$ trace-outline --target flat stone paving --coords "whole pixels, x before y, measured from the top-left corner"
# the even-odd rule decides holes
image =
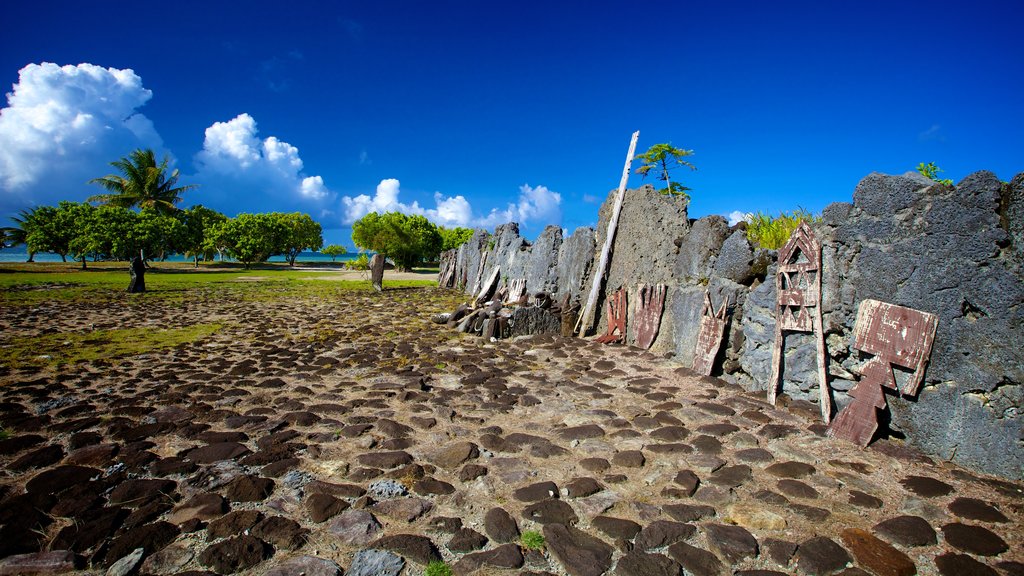
[[[115,563],[145,573],[355,574],[421,574],[427,562],[443,559],[459,574],[845,574],[1024,575],[1024,488],[921,456],[898,441],[880,440],[867,450],[825,437],[815,406],[796,403],[775,408],[753,394],[636,349],[554,337],[528,337],[492,344],[452,332],[427,321],[459,300],[453,293],[416,289],[260,302],[221,300],[82,306],[57,302],[0,311],[4,337],[93,326],[180,326],[192,322],[224,321],[228,326],[210,338],[164,353],[80,365],[57,372],[0,369],[0,421],[11,437],[0,441],[0,572],[81,570],[99,574]],[[519,546],[530,531],[546,537],[542,551]]]

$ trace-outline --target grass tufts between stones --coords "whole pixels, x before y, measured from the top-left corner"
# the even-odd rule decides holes
[[[85,361],[112,360],[165,350],[206,338],[223,328],[223,323],[205,323],[170,329],[142,328],[95,330],[83,333],[72,332],[52,333],[0,341],[0,365],[14,368],[31,367],[59,367]]]

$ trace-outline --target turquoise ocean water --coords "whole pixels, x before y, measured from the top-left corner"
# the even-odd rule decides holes
[[[28,255],[23,249],[5,249],[0,251],[0,262],[26,262]],[[303,252],[296,258],[296,264],[303,263],[328,263],[332,261],[332,257],[315,252]],[[36,253],[34,262],[61,262],[60,255],[50,253]],[[359,257],[358,253],[347,253],[337,257],[335,261],[339,265]],[[179,254],[167,256],[166,262],[179,262],[192,261]],[[273,262],[287,262],[283,256],[274,256],[268,261]],[[230,258],[224,261],[232,261]]]

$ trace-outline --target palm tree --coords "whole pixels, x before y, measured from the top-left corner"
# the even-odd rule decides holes
[[[176,205],[182,201],[181,194],[198,186],[194,185],[175,186],[179,177],[179,170],[175,169],[167,175],[169,159],[166,155],[158,165],[152,149],[136,149],[127,156],[109,163],[120,171],[121,175],[112,174],[90,180],[89,184],[98,184],[110,193],[96,195],[89,198],[89,202],[98,202],[126,208],[151,208],[163,215],[174,214],[178,209]]]
[[[35,253],[28,245],[27,239],[37,210],[37,208],[19,210],[18,216],[11,217],[11,220],[16,223],[16,226],[2,228],[0,231],[3,235],[3,247],[12,247],[24,244],[26,245],[28,256],[27,262],[33,262]]]

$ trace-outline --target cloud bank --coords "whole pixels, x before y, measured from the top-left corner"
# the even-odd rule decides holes
[[[87,63],[74,66],[44,63],[27,65],[19,71],[19,79],[7,96],[7,106],[0,111],[0,212],[31,204],[50,204],[62,199],[83,199],[99,191],[86,184],[87,180],[112,172],[109,162],[138,147],[160,149],[163,144],[151,121],[138,111],[152,96],[152,92],[143,87],[141,78],[130,69],[105,68]]]
[[[408,204],[399,201],[400,183],[398,179],[385,179],[379,183],[372,197],[365,194],[354,197],[344,196],[341,200],[344,215],[343,222],[348,225],[371,212],[401,212],[406,214],[423,215],[436,224],[448,227],[479,227],[488,228],[508,222],[517,222],[524,225],[533,223],[552,224],[561,222],[561,195],[543,186],[532,187],[527,184],[521,185],[516,203],[509,203],[503,211],[495,208],[485,215],[475,215],[469,201],[463,196],[446,196],[438,192],[434,193],[434,208],[425,208],[416,201]]]
[[[729,226],[733,226],[739,223],[739,222],[747,220],[753,214],[736,210],[735,210],[724,216],[727,218]]]
[[[216,208],[249,211],[305,209],[323,209],[337,196],[328,190],[321,175],[307,176],[303,173],[303,164],[298,148],[273,136],[260,140],[255,119],[246,112],[226,122],[216,122],[206,129],[203,149],[194,157],[197,170],[194,178],[202,187],[204,201]]]

